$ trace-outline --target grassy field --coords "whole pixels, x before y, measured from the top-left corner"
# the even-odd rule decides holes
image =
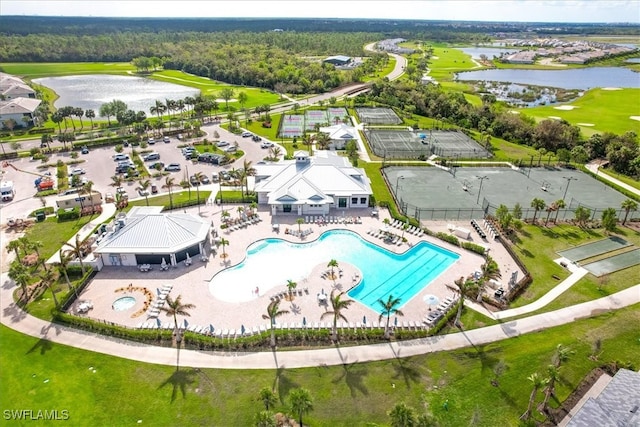
[[[606,169],[600,168],[598,173],[601,174],[605,174],[615,178],[639,190],[640,190],[640,182],[629,177],[628,176],[617,173],[616,172],[609,169]]]
[[[60,222],[54,217],[50,217],[42,222],[37,222],[29,228],[25,235],[30,241],[39,241],[43,243],[43,247],[39,249],[41,256],[47,259],[59,251],[63,243],[68,241],[71,238],[83,227],[93,219],[97,217],[97,215],[85,216],[77,220]]]
[[[469,70],[479,67],[471,59],[468,55],[461,51],[456,49],[445,47],[435,47],[433,50],[433,55],[429,61],[429,66],[431,70],[429,75],[439,82],[453,80],[453,75],[455,72]]]
[[[475,415],[483,426],[517,426],[519,414],[524,411],[531,388],[526,378],[535,371],[543,374],[557,344],[568,346],[575,352],[561,369],[561,379],[557,388],[558,398],[563,401],[589,370],[606,361],[617,360],[640,364],[637,325],[640,320],[640,307],[635,306],[597,317],[487,345],[402,359],[331,367],[321,366],[304,369],[255,370],[247,371],[182,368],[145,364],[72,348],[25,336],[0,326],[0,364],[11,367],[0,372],[0,405],[5,409],[23,408],[69,410],[70,425],[83,425],[90,419],[92,425],[130,425],[138,423],[160,426],[181,425],[250,425],[262,405],[257,399],[259,388],[272,386],[278,398],[275,411],[286,411],[286,396],[293,387],[304,387],[311,391],[315,409],[303,419],[309,426],[332,425],[342,426],[389,422],[388,412],[395,403],[403,401],[421,413],[428,408],[441,426],[466,426]],[[590,360],[591,346],[597,337],[603,340],[600,362]],[[507,366],[505,372],[498,378],[499,386],[494,388],[489,382],[496,377],[492,369],[500,362]],[[448,400],[448,411],[442,407]]]
[[[4,63],[0,65],[0,68],[3,72],[31,79],[32,78],[51,76],[78,75],[81,74],[129,74],[130,71],[135,73],[136,69],[131,63],[107,63],[76,62],[72,63]]]
[[[557,105],[531,108],[526,109],[526,114],[534,118],[538,121],[546,119],[550,116],[560,117],[572,124],[579,126],[584,135],[588,136],[594,133],[609,132],[621,134],[631,130],[640,135],[640,121],[630,119],[630,116],[640,116],[640,104],[638,100],[640,96],[640,89],[605,90],[601,89],[594,89],[589,91],[582,97],[569,104],[578,108],[571,110],[562,110],[556,109]],[[593,124],[593,126],[584,126],[579,123]]]
[[[245,107],[250,109],[260,105],[269,104],[277,104],[280,100],[280,96],[268,90],[250,87],[228,85],[224,83],[198,76],[187,74],[181,71],[173,70],[165,70],[152,73],[150,78],[157,80],[196,88],[200,90],[203,95],[218,96],[221,90],[225,88],[231,88],[234,92],[234,98],[237,98],[238,93],[243,92],[247,93],[247,100]],[[236,101],[230,101],[228,106],[235,107],[237,111],[241,110],[240,104]],[[219,101],[221,110],[225,108],[225,103],[223,99]]]

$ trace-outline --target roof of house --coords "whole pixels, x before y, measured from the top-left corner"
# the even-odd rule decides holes
[[[18,114],[33,113],[41,103],[41,100],[32,98],[19,97],[6,101],[0,101],[0,115]]]
[[[257,182],[254,190],[258,193],[268,193],[268,204],[327,204],[334,203],[333,196],[368,195],[372,194],[370,182],[363,169],[353,167],[346,158],[338,156],[335,152],[327,151],[316,151],[315,156],[310,157],[304,152],[298,152],[293,155],[300,160],[289,160],[282,162],[255,166]]]
[[[345,124],[339,124],[331,126],[318,128],[320,132],[327,133],[332,140],[342,140],[346,141],[356,139],[357,131],[355,127],[349,126]]]
[[[640,373],[625,369],[620,369],[609,383],[597,397],[588,399],[576,414],[568,421],[567,427],[589,427],[593,426],[608,427],[628,427],[640,425]]]
[[[17,97],[18,95],[29,94],[33,94],[36,92],[32,88],[27,85],[23,83],[13,83],[8,85],[0,85],[0,94],[8,98],[11,97]]]
[[[116,230],[105,238],[94,252],[100,253],[173,253],[202,242],[208,235],[210,223],[195,215],[179,213],[150,213],[143,211],[138,211],[132,215],[128,215],[124,221],[124,226],[119,228],[116,220]]]
[[[334,56],[326,57],[324,61],[333,61],[331,60],[342,62],[349,62],[351,59],[351,57],[342,55],[338,55]]]

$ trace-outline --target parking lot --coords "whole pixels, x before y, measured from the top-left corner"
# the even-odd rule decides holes
[[[146,150],[150,150],[159,154],[161,159],[148,162],[149,164],[159,161],[165,164],[178,163],[181,170],[165,176],[174,176],[176,184],[184,179],[188,180],[190,175],[201,172],[211,179],[212,175],[224,170],[241,167],[245,158],[255,164],[268,155],[268,150],[261,147],[263,141],[254,141],[249,137],[243,137],[230,133],[215,123],[201,128],[208,134],[202,138],[214,141],[214,132],[218,132],[220,140],[228,141],[232,146],[235,141],[239,144],[238,149],[244,152],[244,156],[225,166],[219,166],[185,159],[178,147],[196,140],[180,141],[172,136],[169,143],[164,143],[161,138],[153,145],[149,145]],[[24,217],[30,212],[42,206],[41,202],[34,197],[36,190],[33,181],[46,171],[37,169],[42,162],[23,158],[10,161],[20,172],[10,167],[3,167],[3,180],[13,181],[16,193],[14,200],[0,205],[3,220],[9,217]],[[93,189],[102,193],[103,197],[107,192],[115,194],[115,188],[111,185],[117,164],[113,157],[116,153],[114,146],[92,149],[86,154],[79,154],[77,159],[83,162],[70,166],[69,173],[72,169],[81,168],[87,173],[80,175],[94,183]],[[139,185],[136,180],[122,184],[131,199],[139,197],[136,189]],[[55,164],[59,159],[67,163],[73,160],[68,152],[55,154],[49,159],[48,164]],[[167,192],[161,187],[165,180],[164,177],[150,178],[152,184],[156,184],[160,193]],[[48,196],[46,200],[47,206],[55,206],[56,196]],[[132,146],[122,152],[131,156]],[[55,167],[47,169],[55,176]],[[139,153],[141,148],[135,147]]]

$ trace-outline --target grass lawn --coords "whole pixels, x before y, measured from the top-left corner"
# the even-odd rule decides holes
[[[476,65],[467,54],[459,50],[448,47],[433,47],[433,55],[429,60],[429,66],[431,70],[429,75],[439,82],[444,81],[451,81],[455,72],[470,70],[476,67]]]
[[[583,230],[575,226],[562,224],[550,228],[526,225],[521,233],[521,241],[513,248],[530,271],[533,277],[533,281],[522,295],[512,303],[510,307],[519,307],[530,303],[536,300],[558,284],[557,280],[551,276],[556,275],[563,279],[569,276],[568,271],[552,261],[559,257],[557,251],[594,241],[600,240],[607,237],[602,230]],[[544,310],[547,311],[565,306],[598,298],[618,291],[638,283],[637,279],[640,275],[640,266],[636,266],[610,274],[599,279],[590,274],[585,277]],[[615,234],[640,247],[640,234],[627,228],[619,227]]]
[[[586,92],[584,96],[569,104],[578,107],[571,110],[556,110],[557,105],[530,108],[526,109],[526,114],[540,121],[552,116],[560,117],[570,123],[579,126],[587,136],[593,133],[610,132],[617,134],[622,134],[628,131],[633,131],[640,135],[640,121],[630,119],[630,116],[640,116],[640,105],[638,101],[640,97],[640,89],[625,88],[621,90],[610,90],[594,89]],[[578,123],[594,124],[594,126],[582,126]]]
[[[190,192],[186,190],[179,191],[173,190],[172,195],[173,204],[177,206],[184,203],[197,199],[198,191],[193,187]],[[158,196],[148,197],[149,206],[164,206],[168,209],[171,201],[168,193]],[[134,206],[147,206],[147,200],[143,198],[137,200],[129,202],[128,206],[123,210],[128,211]],[[203,204],[207,200],[211,193],[211,191],[200,190],[199,193],[199,198]],[[162,184],[164,180],[159,183]]]
[[[640,182],[632,178],[625,175],[620,174],[610,169],[600,168],[598,174],[605,174],[615,178],[619,180],[636,189],[640,190]]]
[[[133,425],[140,420],[145,425],[226,425],[230,426],[251,425],[254,415],[263,408],[257,398],[260,387],[273,387],[279,399],[275,411],[286,410],[286,396],[293,387],[306,387],[312,394],[314,410],[303,418],[307,425],[364,425],[368,423],[389,423],[387,413],[395,403],[403,401],[421,413],[427,406],[441,426],[468,425],[475,412],[482,425],[517,426],[519,414],[524,411],[531,388],[526,378],[533,372],[544,373],[557,344],[568,346],[575,352],[561,369],[561,379],[557,387],[557,395],[562,401],[593,367],[612,360],[629,361],[637,367],[640,362],[637,325],[640,320],[640,307],[635,306],[570,324],[488,345],[403,359],[330,367],[322,366],[304,369],[256,370],[246,371],[180,368],[140,363],[64,346],[22,335],[5,327],[0,326],[0,364],[11,367],[0,372],[0,405],[6,409],[68,409],[72,425],[81,425],[90,418],[92,425]],[[590,361],[591,345],[598,338],[602,339],[601,362]],[[499,388],[489,384],[495,377],[493,369],[499,361],[506,365],[506,372],[498,378]],[[448,401],[448,410],[443,409],[444,401]]]
[[[54,217],[48,217],[44,222],[37,222],[26,231],[25,236],[31,241],[39,241],[43,243],[43,247],[39,249],[41,256],[47,259],[59,251],[63,243],[67,242],[71,238],[85,225],[98,216],[97,214],[92,216],[86,216],[82,217],[77,220],[60,222]]]
[[[58,76],[88,74],[121,74],[125,75],[129,72],[136,72],[136,68],[132,64],[127,62],[111,63],[87,62],[75,62],[73,63],[3,63],[0,68],[4,72],[10,74],[28,78],[35,78],[49,76]]]
[[[198,76],[187,74],[181,71],[173,70],[157,71],[150,75],[150,78],[171,83],[192,87],[199,89],[203,95],[209,95],[218,97],[221,90],[225,88],[231,88],[234,92],[234,99],[241,92],[247,93],[247,100],[244,107],[250,109],[260,105],[268,104],[271,105],[280,102],[280,97],[271,91],[252,87],[238,86],[229,85],[221,82]],[[242,108],[237,101],[232,102],[230,101],[228,106],[236,108],[236,111],[241,111]],[[226,108],[226,103],[223,100],[219,101],[221,111]]]

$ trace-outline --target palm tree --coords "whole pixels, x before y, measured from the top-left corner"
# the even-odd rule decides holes
[[[93,129],[93,118],[95,118],[95,111],[92,109],[87,109],[85,112],[85,117],[89,118],[90,120],[91,125],[91,129]]]
[[[149,207],[148,196],[148,189],[151,185],[151,184],[150,180],[146,179],[147,180],[140,180],[139,183],[140,189],[145,193],[143,193],[145,197],[147,207],[148,205]]]
[[[172,189],[175,185],[175,178],[171,177],[166,177],[165,180],[165,184],[161,187],[168,189],[169,196],[170,200],[170,209],[174,208],[173,207],[172,194]]]
[[[556,207],[556,214],[554,220],[554,224],[558,223],[557,222],[557,218],[559,214],[559,210],[562,209],[566,208],[566,204],[564,200],[560,199],[554,202],[554,203]]]
[[[236,210],[237,210],[238,218],[238,219],[242,219],[242,214],[244,211],[244,207],[242,206],[238,206]]]
[[[193,175],[197,181],[197,183],[201,183],[203,180],[205,176],[204,173],[200,172],[197,172]],[[198,212],[200,213],[199,191],[199,189],[200,185],[196,185],[197,198],[198,206]]]
[[[159,121],[160,119],[161,121],[161,117],[164,112],[165,112],[167,108],[161,101],[157,100],[156,99],[155,104],[155,105],[150,108],[150,112],[157,115]]]
[[[222,247],[223,254],[222,252],[221,257],[223,259],[224,259],[228,256],[227,255],[225,251],[225,248],[228,244],[229,246],[229,241],[223,238],[220,239],[220,244]]]
[[[48,272],[48,268],[45,262],[44,258],[41,257],[39,250],[40,247],[41,249],[44,245],[42,241],[31,241],[29,245],[29,249],[33,250],[36,252],[37,258],[42,265],[46,272],[47,270]]]
[[[257,427],[276,427],[277,424],[274,418],[274,414],[270,411],[266,410],[260,412],[256,414],[254,426]]]
[[[262,318],[266,320],[270,320],[271,340],[271,347],[275,348],[276,344],[275,337],[275,323],[277,318],[290,312],[286,310],[279,310],[279,300],[275,300],[270,302],[267,308],[267,314],[263,314]]]
[[[487,255],[485,263],[481,265],[482,279],[484,281],[488,281],[488,280],[501,278],[501,275],[499,267],[497,263],[491,256]]]
[[[456,326],[460,327],[460,319],[464,305],[464,300],[465,296],[469,293],[472,288],[477,285],[474,281],[465,278],[461,276],[460,278],[454,281],[454,283],[458,288],[460,296],[460,301],[458,306],[458,310],[456,315],[455,324]]]
[[[546,207],[547,214],[548,214],[546,218],[545,223],[544,225],[547,226],[551,213],[557,210],[558,209],[556,204],[554,201],[552,204]]]
[[[548,375],[545,379],[545,387],[543,391],[544,395],[544,399],[538,406],[538,411],[543,413],[547,413],[548,407],[548,402],[551,396],[555,394],[555,384],[559,378],[559,368],[553,365],[549,365],[547,368],[547,373]]]
[[[560,368],[561,365],[568,360],[571,355],[575,353],[574,351],[567,347],[562,344],[558,344],[554,353],[552,357],[552,362],[555,367]]]
[[[331,259],[327,265],[331,270],[331,275],[334,281],[336,277],[335,275],[334,268],[338,268],[339,265],[336,259]]]
[[[389,339],[389,329],[390,317],[391,315],[402,316],[405,314],[397,308],[401,302],[401,298],[394,298],[392,294],[390,294],[387,300],[380,299],[376,302],[382,307],[381,313],[378,320],[380,322],[384,316],[386,320],[384,335],[385,339]]]
[[[111,177],[112,182],[111,182],[110,186],[117,188],[121,187],[124,180],[122,176],[120,175],[115,175]]]
[[[45,285],[50,291],[53,297],[55,307],[59,307],[59,303],[56,296],[55,292],[53,288],[53,285],[56,280],[55,273],[51,270],[46,270],[38,276],[41,280],[41,283]]]
[[[73,288],[74,294],[76,291],[75,287],[72,286],[68,276],[68,267],[71,260],[69,256],[64,253],[61,248],[59,251],[59,257],[60,261],[54,264],[57,268],[58,272],[63,274],[69,290],[71,291]],[[77,293],[76,296],[77,298]]]
[[[287,280],[287,286],[289,294],[289,299],[292,300],[293,298],[293,290],[295,290],[297,286],[297,283],[292,280],[288,279],[290,280]]]
[[[80,194],[87,194],[89,198],[92,209],[94,206],[92,194],[92,193],[94,182],[90,180],[81,186]]]
[[[190,313],[187,311],[197,307],[193,304],[187,303],[183,305],[181,298],[183,297],[179,294],[174,300],[168,295],[165,302],[160,308],[168,317],[173,317],[174,321],[174,326],[177,334],[178,326],[177,319],[177,315],[185,316],[190,317]]]
[[[347,310],[354,300],[342,300],[341,298],[344,293],[345,292],[341,292],[335,296],[335,288],[331,293],[330,298],[332,310],[324,312],[321,316],[321,320],[328,316],[333,316],[332,335],[333,342],[338,341],[337,328],[337,323],[338,319],[342,319],[343,321],[347,321],[347,318],[342,314],[342,310]]]
[[[625,216],[622,222],[622,225],[625,225],[626,222],[630,211],[635,211],[638,209],[638,205],[635,201],[630,199],[627,199],[621,203],[621,207],[625,210]]]
[[[246,194],[249,194],[248,181],[248,177],[251,176],[255,176],[256,172],[255,168],[253,168],[252,163],[251,161],[245,159],[243,163],[243,166],[241,170],[242,179],[245,185],[246,189]]]
[[[401,403],[396,404],[388,414],[391,419],[391,427],[406,427],[415,426],[417,421],[416,416],[414,409],[407,405],[403,402],[399,402]]]
[[[20,242],[17,240],[12,240],[7,243],[7,244],[6,248],[7,252],[13,251],[15,252],[16,260],[20,260],[20,255],[19,250],[21,246]]]
[[[79,261],[81,268],[82,274],[84,277],[85,271],[83,262],[84,252],[84,244],[80,240],[79,234],[76,234],[75,239],[75,244],[65,243],[64,242],[64,246],[68,246],[71,248],[67,250],[66,249],[65,254],[71,256],[74,260],[76,257]]]
[[[221,215],[223,222],[226,222],[230,216],[231,215],[229,211],[227,210],[223,210],[221,214]]]
[[[299,419],[299,423],[301,427],[303,426],[302,415],[309,412],[313,409],[313,403],[310,392],[306,389],[302,388],[294,388],[289,393],[289,397],[291,409],[294,413],[298,415]]]
[[[297,218],[296,221],[297,224],[299,229],[299,234],[301,234],[301,226],[304,222],[304,219],[302,218]]]
[[[535,224],[536,217],[538,212],[539,211],[545,208],[546,204],[545,204],[544,200],[543,200],[539,198],[534,198],[531,203],[531,207],[534,208],[534,216],[531,224]]]
[[[18,284],[21,286],[22,292],[21,299],[27,300],[28,294],[27,296],[28,291],[27,286],[29,282],[30,276],[28,269],[18,260],[14,260],[10,265],[8,276]]]
[[[545,383],[545,379],[541,377],[538,373],[532,373],[527,379],[533,384],[533,388],[531,392],[527,409],[524,414],[520,415],[520,419],[525,421],[529,420],[532,411],[536,396],[539,390]]]
[[[267,412],[271,408],[275,406],[277,402],[277,398],[274,392],[271,388],[267,387],[263,387],[259,392],[259,399],[264,405]]]

